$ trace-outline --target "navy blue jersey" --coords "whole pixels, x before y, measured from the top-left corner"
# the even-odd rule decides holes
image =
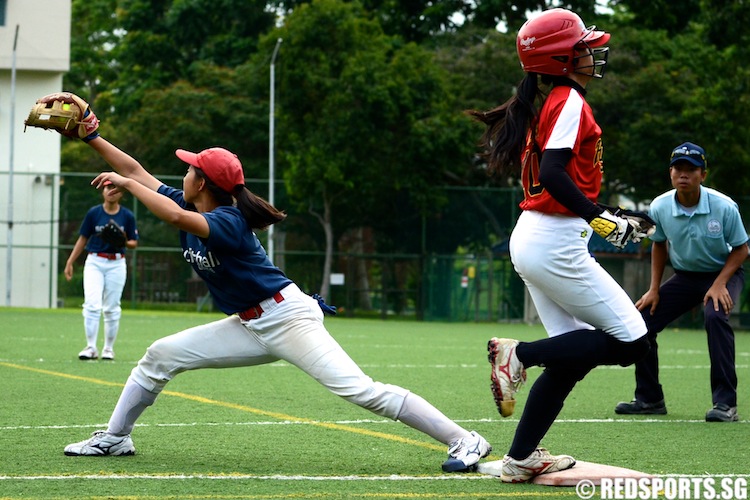
[[[237,208],[230,206],[221,206],[210,212],[202,213],[209,225],[209,237],[204,239],[180,230],[180,239],[184,258],[205,282],[218,308],[227,315],[244,311],[266,299],[271,297],[292,282],[280,269],[272,264],[256,235]],[[157,192],[170,198],[183,208],[188,206],[183,197],[183,191],[162,184]]]
[[[80,227],[79,234],[87,238],[86,251],[96,253],[125,253],[125,247],[117,248],[103,241],[99,236],[103,227],[111,220],[114,220],[119,226],[123,228],[127,236],[127,240],[138,240],[139,236],[134,215],[129,209],[121,206],[117,214],[112,215],[105,212],[103,205],[98,205],[89,209]]]

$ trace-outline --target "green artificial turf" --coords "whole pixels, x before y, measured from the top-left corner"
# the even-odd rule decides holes
[[[386,420],[338,398],[285,361],[257,367],[189,372],[179,375],[141,418],[132,435],[138,453],[131,457],[64,457],[64,445],[87,438],[93,430],[104,428],[128,374],[153,340],[185,328],[222,317],[212,314],[124,311],[114,361],[79,362],[77,354],[85,344],[80,310],[36,310],[0,308],[0,499],[112,498],[117,499],[301,499],[385,499],[578,498],[573,488],[505,484],[484,474],[443,474],[440,468],[447,447],[400,423]],[[584,461],[603,463],[660,475],[710,476],[748,474],[750,398],[746,385],[750,377],[750,332],[737,332],[740,423],[704,423],[704,414],[711,404],[706,333],[698,330],[667,330],[660,335],[661,374],[669,413],[664,416],[618,416],[612,411],[616,403],[633,397],[633,368],[599,367],[575,388],[542,444],[553,453],[566,453]],[[429,323],[331,318],[326,320],[329,330],[367,374],[379,381],[399,385],[419,394],[467,429],[478,430],[495,448],[488,460],[499,460],[509,447],[529,387],[541,369],[529,368],[529,381],[519,394],[516,415],[504,420],[497,412],[490,393],[486,343],[492,335],[529,340],[545,337],[542,327],[513,324]]]

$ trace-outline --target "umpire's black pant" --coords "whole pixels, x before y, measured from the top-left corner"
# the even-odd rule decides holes
[[[655,403],[665,398],[659,381],[658,348],[656,337],[667,325],[697,305],[701,304],[706,293],[719,273],[702,273],[678,271],[661,286],[659,292],[660,300],[652,317],[649,307],[641,312],[648,327],[648,337],[651,343],[651,349],[643,359],[635,364],[636,385],[635,398],[646,403]],[[737,378],[735,366],[735,345],[734,332],[729,323],[729,314],[719,304],[719,312],[715,311],[711,300],[704,306],[704,324],[706,329],[710,361],[710,378],[713,404],[726,404],[730,406],[737,406]],[[744,285],[744,272],[741,267],[730,279],[726,285],[735,307],[739,307],[739,297]]]

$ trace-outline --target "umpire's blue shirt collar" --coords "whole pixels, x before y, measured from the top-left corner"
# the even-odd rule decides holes
[[[675,217],[682,215],[689,216],[695,214],[706,214],[710,213],[710,209],[709,198],[703,185],[700,185],[700,195],[698,205],[694,212],[690,213],[685,212],[685,211],[679,203],[677,197],[677,189],[674,190],[674,195],[672,198],[672,215]]]

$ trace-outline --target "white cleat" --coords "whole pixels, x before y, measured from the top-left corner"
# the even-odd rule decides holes
[[[491,445],[481,436],[474,431],[471,431],[471,436],[458,439],[450,444],[448,451],[449,458],[441,465],[444,472],[471,472],[476,470],[478,461],[489,454],[492,449]]]
[[[80,352],[78,356],[80,360],[96,360],[98,357],[98,352],[96,348],[89,346],[88,345],[85,349]]]
[[[121,436],[117,436],[104,431],[95,431],[90,438],[84,441],[67,445],[64,449],[64,454],[68,456],[122,456],[135,454],[135,449],[130,435]]]
[[[102,351],[101,359],[104,360],[114,360],[115,355],[113,349],[108,347],[104,347]]]

